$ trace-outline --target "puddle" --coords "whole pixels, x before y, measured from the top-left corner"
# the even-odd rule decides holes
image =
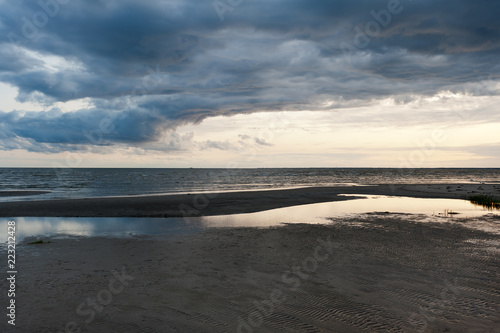
[[[446,222],[458,218],[477,218],[489,213],[500,215],[499,209],[492,211],[464,200],[450,199],[428,199],[401,197],[358,195],[359,199],[295,206],[264,211],[255,213],[186,218],[48,218],[26,217],[12,218],[16,223],[16,239],[18,243],[27,237],[38,236],[56,236],[61,235],[93,237],[97,236],[120,237],[128,237],[138,235],[191,234],[207,228],[218,227],[261,227],[276,226],[285,223],[304,223],[321,224],[330,223],[329,218],[339,218],[374,212],[384,212],[410,214],[424,214],[434,218],[447,217]],[[6,232],[0,232],[0,241],[3,245],[7,240],[7,223],[9,219],[0,220],[0,228]],[[500,226],[488,223],[489,231],[500,231]]]

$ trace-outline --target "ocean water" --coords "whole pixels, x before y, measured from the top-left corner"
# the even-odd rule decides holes
[[[500,183],[500,169],[451,169],[447,168],[431,169],[348,168],[286,168],[264,169],[208,169],[190,168],[180,169],[118,168],[0,168],[0,191],[47,190],[51,193],[31,196],[0,196],[0,201],[35,200],[115,196],[183,193],[188,192],[253,190],[311,186],[329,186],[343,184],[351,184],[362,185],[388,183],[468,183],[473,182]]]

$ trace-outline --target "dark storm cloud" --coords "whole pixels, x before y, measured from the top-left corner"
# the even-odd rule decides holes
[[[89,98],[95,107],[70,113],[54,110],[46,112],[22,112],[7,110],[0,114],[0,123],[3,130],[2,149],[13,149],[24,142],[38,143],[45,147],[62,147],[66,144],[102,146],[117,144],[143,144],[158,140],[165,131],[186,123],[198,123],[207,117],[264,111],[301,110],[320,110],[368,104],[373,100],[392,96],[398,101],[407,100],[409,95],[432,95],[441,90],[462,91],[480,95],[493,95],[499,93],[490,87],[470,90],[471,84],[490,78],[493,83],[500,73],[498,61],[500,50],[500,3],[496,1],[429,1],[392,0],[386,1],[310,1],[300,0],[259,1],[131,1],[26,0],[13,2],[0,1],[0,80],[19,89],[18,100],[49,103]],[[58,57],[51,64],[50,56]]]

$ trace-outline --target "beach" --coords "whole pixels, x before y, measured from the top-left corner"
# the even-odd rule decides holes
[[[17,247],[16,329],[25,332],[499,332],[500,322],[500,233],[467,228],[468,224],[476,223],[478,219],[454,218],[390,212],[373,212],[355,216],[333,217],[323,224],[288,223],[285,219],[280,226],[254,228],[210,228],[188,235],[132,235],[120,238],[105,237],[53,236],[25,238]],[[463,198],[476,194],[498,195],[499,184],[418,184],[310,188],[206,194],[126,197],[122,198],[13,202],[0,203],[1,216],[183,216],[183,209],[194,216],[216,214],[242,213],[301,204],[352,199],[339,194],[359,194],[409,196],[424,198]],[[495,213],[478,218],[492,225],[500,225],[500,217]],[[3,280],[1,287],[8,290],[8,281]],[[3,326],[2,331],[10,332],[11,327]]]

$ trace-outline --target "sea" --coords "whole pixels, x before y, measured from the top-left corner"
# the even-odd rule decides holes
[[[50,191],[45,194],[29,196],[0,196],[0,201],[17,201],[122,196],[208,192],[219,191],[243,191],[318,186],[383,184],[454,183],[500,183],[500,168],[420,168],[416,169],[396,168],[241,168],[237,169],[171,168],[0,168],[0,193],[4,191]]]

